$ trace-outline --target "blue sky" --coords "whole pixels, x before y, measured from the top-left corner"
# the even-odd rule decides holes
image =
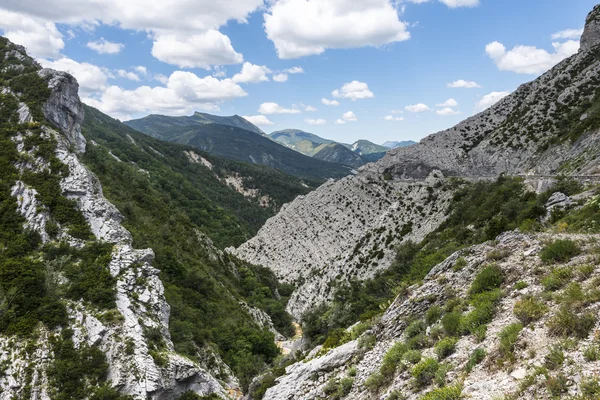
[[[81,84],[80,95],[84,101],[119,119],[139,118],[148,114],[189,115],[195,110],[222,115],[238,114],[249,118],[267,132],[287,128],[303,129],[337,141],[352,142],[361,138],[379,143],[389,140],[415,140],[455,124],[494,102],[578,50],[579,31],[596,0],[402,0],[241,0],[216,3],[212,0],[163,0],[101,1],[49,0],[41,4],[35,0],[2,0],[0,7],[0,29],[10,39],[25,46],[44,66],[71,71]],[[471,83],[472,88],[452,88],[447,84],[461,80]]]

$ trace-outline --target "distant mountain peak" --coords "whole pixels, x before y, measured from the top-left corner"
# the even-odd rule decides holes
[[[584,31],[581,37],[581,50],[586,51],[600,44],[600,4],[595,6],[593,10],[587,15]]]

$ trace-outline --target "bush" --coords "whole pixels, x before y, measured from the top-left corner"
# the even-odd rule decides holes
[[[544,303],[538,300],[532,296],[528,296],[516,302],[514,306],[513,311],[516,317],[520,320],[523,325],[527,325],[532,322],[537,321],[547,312],[548,308]]]
[[[403,359],[404,361],[411,364],[417,364],[422,358],[422,353],[418,350],[409,350],[404,354]]]
[[[502,271],[499,267],[494,264],[488,266],[481,270],[471,285],[469,292],[471,296],[485,292],[490,291],[494,289],[499,288],[503,281],[503,275]]]
[[[557,240],[545,246],[540,253],[540,257],[542,261],[546,263],[557,262],[561,262],[563,263],[569,261],[573,257],[580,254],[581,250],[577,243],[567,239]]]
[[[439,367],[439,363],[436,359],[432,358],[428,358],[423,360],[413,367],[411,374],[415,380],[416,386],[421,387],[428,386],[432,382]]]
[[[471,354],[465,367],[465,372],[470,373],[474,367],[482,361],[486,356],[486,352],[485,350],[481,348],[476,348]]]
[[[409,324],[405,330],[405,334],[408,340],[409,339],[415,337],[425,332],[427,327],[424,321],[420,320],[416,320]]]
[[[460,324],[461,314],[457,312],[450,312],[443,316],[441,321],[443,329],[446,334],[450,336],[454,336],[458,333]]]
[[[462,385],[456,383],[455,385],[439,388],[433,390],[420,397],[419,400],[458,400],[462,398]]]
[[[454,353],[457,340],[456,338],[448,337],[438,342],[435,346],[435,352],[439,360],[443,359]]]
[[[425,320],[427,324],[427,325],[431,325],[435,323],[440,318],[441,314],[441,309],[439,306],[435,305],[430,307],[427,311],[425,315]]]
[[[529,285],[525,282],[521,280],[516,283],[515,282],[514,288],[517,290],[521,290],[528,287]]]
[[[407,345],[401,342],[396,342],[387,352],[383,358],[382,364],[380,368],[380,371],[384,377],[389,378],[395,373],[397,365],[401,362],[403,355],[407,352],[408,348]]]
[[[478,331],[482,328],[481,327],[492,321],[494,315],[497,301],[500,299],[501,294],[499,289],[496,290],[478,294],[471,299],[471,304],[475,309],[461,317],[459,330],[463,333],[478,333],[479,337],[482,333]]]
[[[600,346],[596,345],[593,345],[586,348],[583,353],[585,360],[589,362],[593,361],[597,361],[600,360]]]
[[[549,376],[546,380],[546,387],[551,395],[558,398],[562,397],[568,391],[567,384],[567,378],[563,374],[559,374],[554,377]]]
[[[584,379],[581,383],[580,388],[583,396],[584,396],[582,400],[586,399],[596,399],[600,398],[600,382],[597,378],[593,377],[589,377]]]
[[[547,291],[555,291],[561,288],[569,282],[572,278],[572,272],[571,268],[567,267],[562,267],[560,268],[554,268],[547,276],[542,279],[542,284]]]
[[[567,307],[563,305],[559,310],[556,315],[551,318],[548,322],[549,333],[552,335],[565,337],[574,336],[578,338],[583,339],[587,337],[590,331],[595,324],[596,320],[595,315],[591,312],[580,314],[575,313]]]
[[[498,335],[500,340],[499,350],[503,360],[506,360],[511,362],[514,361],[514,351],[517,340],[520,333],[523,327],[522,323],[514,323],[503,328]]]
[[[550,370],[555,370],[561,367],[565,359],[565,357],[561,347],[558,345],[556,345],[551,348],[550,352],[546,355],[544,366]]]
[[[463,257],[459,257],[456,261],[453,267],[453,269],[455,272],[461,270],[466,266],[467,266],[467,262],[465,258]]]
[[[385,379],[381,372],[377,371],[372,374],[365,380],[364,385],[369,391],[373,392],[377,392],[383,385],[385,381]]]

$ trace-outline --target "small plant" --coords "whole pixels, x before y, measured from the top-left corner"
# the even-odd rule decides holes
[[[453,385],[435,389],[427,393],[419,398],[419,400],[458,400],[462,398],[462,385],[458,384]]]
[[[405,334],[408,339],[415,337],[422,333],[426,330],[427,326],[426,326],[424,321],[420,320],[416,320],[409,324],[405,330]]]
[[[473,351],[469,357],[469,359],[465,367],[465,372],[470,373],[475,366],[485,359],[486,355],[486,351],[482,348],[478,348]]]
[[[410,364],[417,364],[420,360],[421,362],[422,354],[419,350],[409,350],[404,354],[403,359],[406,362]]]
[[[446,376],[448,372],[452,370],[452,368],[450,364],[444,363],[442,364],[441,364],[436,372],[434,381],[437,386],[442,387],[446,386]]]
[[[377,342],[376,337],[373,335],[368,334],[361,336],[358,340],[358,344],[359,348],[370,349],[374,347]]]
[[[457,312],[450,312],[443,316],[441,321],[444,332],[449,336],[453,336],[458,333],[460,324],[461,314]]]
[[[457,340],[456,338],[448,337],[438,342],[435,346],[435,352],[439,359],[441,360],[445,358],[454,353]]]
[[[470,288],[469,293],[471,296],[493,290],[494,289],[499,288],[503,281],[503,274],[500,268],[494,264],[488,266],[481,270],[473,282]]]
[[[495,261],[500,261],[508,257],[511,253],[509,250],[505,249],[495,249],[488,253],[487,253],[486,257],[488,260]]]
[[[546,263],[558,262],[562,263],[567,262],[573,257],[580,254],[581,250],[577,243],[567,239],[557,240],[550,243],[543,248],[540,254],[541,260]]]
[[[584,265],[582,265],[577,268],[577,275],[579,279],[583,281],[584,280],[589,279],[593,273],[595,269],[594,265],[588,264]]]
[[[365,380],[364,385],[369,391],[373,392],[377,392],[383,385],[385,381],[385,379],[381,373],[381,372],[377,371],[372,374]]]
[[[401,362],[403,355],[407,352],[408,348],[407,345],[401,342],[396,342],[388,351],[383,358],[383,361],[380,370],[381,373],[384,377],[389,378],[395,373],[397,365]]]
[[[596,345],[593,345],[586,348],[583,353],[585,360],[589,362],[593,361],[597,361],[600,360],[600,346]]]
[[[586,338],[596,321],[595,315],[591,312],[583,314],[577,314],[575,313],[567,307],[563,305],[559,310],[555,316],[548,321],[549,334],[556,336],[568,337],[573,336],[581,339]]]
[[[567,385],[567,378],[563,374],[559,374],[553,377],[549,376],[546,380],[546,387],[552,396],[558,398],[562,397],[568,390]]]
[[[456,261],[453,267],[454,272],[462,270],[466,265],[467,267],[467,262],[465,258],[463,257],[459,257]]]
[[[441,309],[439,306],[435,305],[430,307],[427,311],[425,315],[425,320],[427,324],[427,325],[431,325],[437,321],[438,321],[441,315]]]
[[[572,278],[572,272],[571,268],[567,267],[553,269],[546,277],[542,279],[542,284],[546,291],[555,291],[561,288],[569,282]]]
[[[561,367],[565,359],[565,357],[561,347],[558,345],[556,345],[551,348],[550,352],[546,356],[544,365],[550,370],[555,370]]]
[[[527,325],[532,322],[537,321],[544,316],[548,309],[546,305],[532,296],[528,296],[516,302],[514,306],[513,311],[516,317],[520,320],[523,325]]]
[[[514,287],[516,291],[517,290],[521,290],[527,288],[529,285],[525,282],[521,280],[516,283]]]
[[[594,377],[585,378],[581,383],[580,388],[583,396],[584,396],[582,400],[585,399],[596,399],[600,398],[600,380]]]
[[[428,358],[423,360],[413,367],[411,374],[415,380],[416,385],[419,387],[423,387],[428,386],[432,382],[439,367],[439,364],[437,360],[433,358]]]
[[[520,333],[523,327],[522,323],[515,323],[505,327],[498,335],[500,340],[499,350],[503,360],[506,360],[510,362],[514,361],[514,351],[517,340]]]
[[[400,390],[393,390],[388,396],[386,399],[387,400],[405,400],[406,398],[402,393]]]
[[[355,377],[357,374],[357,370],[356,366],[351,366],[353,367],[350,367],[347,373],[348,376],[351,377]]]

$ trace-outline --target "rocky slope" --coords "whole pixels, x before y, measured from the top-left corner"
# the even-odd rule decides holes
[[[337,143],[331,144],[324,144],[317,147],[313,156],[313,158],[319,159],[324,161],[333,162],[357,168],[365,164],[365,160],[359,155],[342,145]]]
[[[403,241],[419,239],[437,227],[445,217],[444,212],[450,193],[444,191],[444,184],[426,184],[433,175],[474,179],[495,177],[502,173],[534,175],[533,180],[552,174],[594,175],[599,173],[600,105],[599,77],[600,67],[600,46],[597,20],[600,10],[598,5],[588,16],[580,52],[565,60],[537,79],[524,85],[489,109],[462,122],[453,128],[429,136],[416,145],[390,150],[382,160],[362,167],[358,175],[327,184],[307,196],[298,198],[265,224],[257,236],[233,251],[240,257],[270,267],[282,279],[296,282],[297,288],[287,307],[298,318],[306,310],[330,298],[333,282],[337,279],[345,280],[351,277],[367,277],[390,265],[393,246]],[[378,248],[372,244],[383,239],[389,249],[377,262],[372,259]],[[375,265],[368,265],[352,256],[358,251]],[[410,223],[414,225],[412,233],[404,236],[397,233]],[[388,233],[376,234],[382,225]]]

